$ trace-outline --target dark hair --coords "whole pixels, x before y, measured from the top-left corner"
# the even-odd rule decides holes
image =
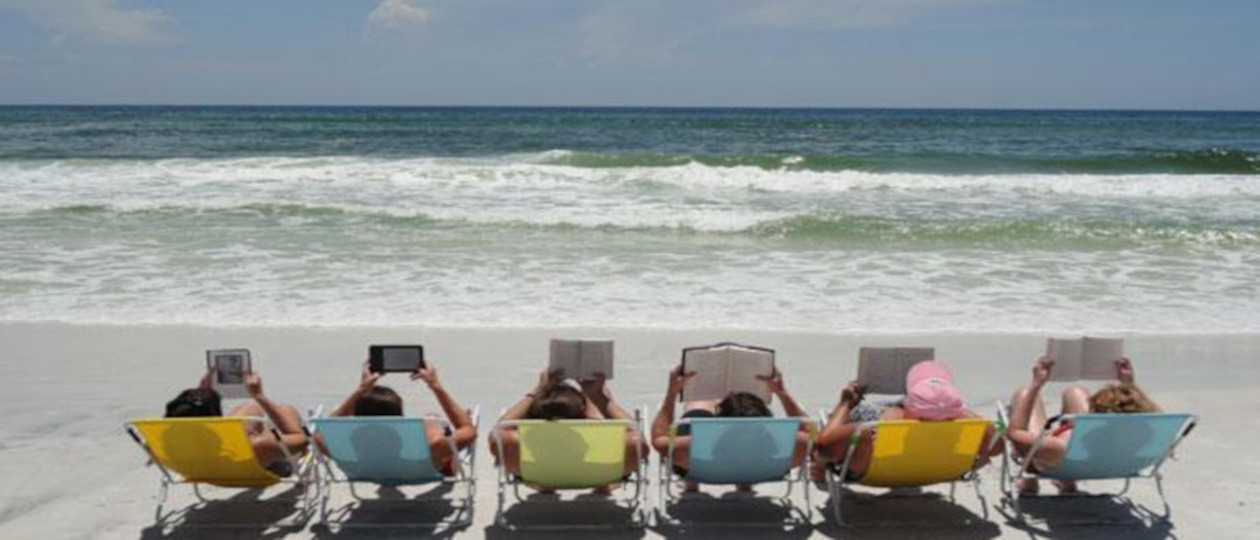
[[[532,419],[556,420],[561,419],[582,419],[586,417],[586,396],[580,391],[570,386],[563,384],[553,384],[540,392],[531,403],[527,412],[527,416]]]
[[[166,404],[165,416],[169,418],[194,417],[207,417],[222,416],[221,399],[219,394],[213,389],[201,388],[191,388],[183,391]]]
[[[748,392],[732,392],[717,404],[716,415],[720,417],[767,417],[772,416],[770,409],[762,399],[755,395]]]
[[[390,388],[382,386],[373,386],[358,396],[354,403],[353,412],[354,416],[403,416],[403,403],[401,397]]]

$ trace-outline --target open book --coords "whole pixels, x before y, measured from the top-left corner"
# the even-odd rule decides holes
[[[867,392],[873,394],[906,394],[905,384],[907,373],[917,363],[935,358],[934,348],[926,347],[897,347],[887,348],[861,347],[859,353],[858,382],[866,387]]]
[[[732,343],[720,343],[713,345],[683,349],[682,357],[683,373],[696,373],[685,385],[680,397],[683,401],[704,400],[720,400],[733,392],[749,392],[770,403],[771,396],[767,383],[757,377],[768,377],[773,374],[775,351],[769,349]]]
[[[1123,339],[1117,338],[1104,338],[1084,337],[1076,339],[1051,338],[1047,339],[1046,357],[1055,363],[1049,376],[1051,381],[1103,380],[1114,380],[1116,376],[1115,362],[1124,356]]]
[[[606,379],[613,379],[613,341],[604,339],[551,339],[550,344],[549,372],[561,371],[560,377],[581,380],[590,380],[595,378],[596,374],[603,374]]]

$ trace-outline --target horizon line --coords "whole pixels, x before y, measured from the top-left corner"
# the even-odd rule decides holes
[[[41,107],[86,108],[255,108],[345,108],[414,109],[594,109],[625,110],[661,109],[692,110],[881,110],[904,111],[999,111],[1022,112],[1147,112],[1186,113],[1260,113],[1260,109],[1184,108],[1104,108],[1082,107],[1009,107],[955,106],[845,106],[823,105],[728,105],[724,106],[704,105],[550,105],[465,104],[461,105],[443,104],[293,104],[245,103],[239,104],[217,103],[194,104],[186,103],[0,103],[0,108],[37,108]]]

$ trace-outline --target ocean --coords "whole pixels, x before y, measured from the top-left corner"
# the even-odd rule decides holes
[[[237,326],[334,326],[747,328],[848,332],[1260,332],[1260,112],[553,108],[0,107],[0,321]]]

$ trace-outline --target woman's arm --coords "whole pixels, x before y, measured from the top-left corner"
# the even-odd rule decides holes
[[[668,451],[669,439],[669,429],[675,417],[675,408],[683,387],[688,379],[694,377],[694,373],[683,374],[681,364],[670,371],[666,392],[659,410],[652,423],[651,431],[652,445],[661,453]]]
[[[1040,399],[1040,391],[1048,380],[1053,367],[1053,361],[1045,357],[1040,357],[1032,369],[1032,379],[1029,386],[1017,392],[1012,405],[1008,437],[1020,447],[1028,447],[1032,445],[1037,437],[1038,432],[1033,430],[1030,421],[1032,414]]]
[[[1153,409],[1152,412],[1160,412],[1161,410],[1157,403],[1154,402],[1145,391],[1138,386],[1135,380],[1135,373],[1130,359],[1125,356],[1116,361],[1116,369],[1117,379],[1122,383],[1130,384],[1137,392],[1141,398]]]
[[[508,408],[499,419],[499,422],[519,420],[525,418],[531,405],[536,397],[551,381],[551,374],[544,370],[540,375],[537,384],[517,402]]]
[[[362,367],[360,383],[342,402],[337,408],[329,414],[333,417],[344,417],[353,416],[356,403],[361,396],[375,385],[378,380],[382,377],[382,374],[371,372],[368,361],[365,361]]]
[[[439,381],[436,368],[431,365],[411,375],[412,380],[423,380],[434,395],[445,415],[452,425],[454,429],[452,437],[458,448],[464,448],[476,438],[476,431],[467,412],[444,387]]]
[[[829,451],[842,443],[846,444],[858,424],[849,422],[849,417],[853,408],[860,404],[864,396],[865,388],[855,380],[849,382],[841,392],[840,398],[828,419],[827,424],[819,435],[818,446],[825,450]]]

